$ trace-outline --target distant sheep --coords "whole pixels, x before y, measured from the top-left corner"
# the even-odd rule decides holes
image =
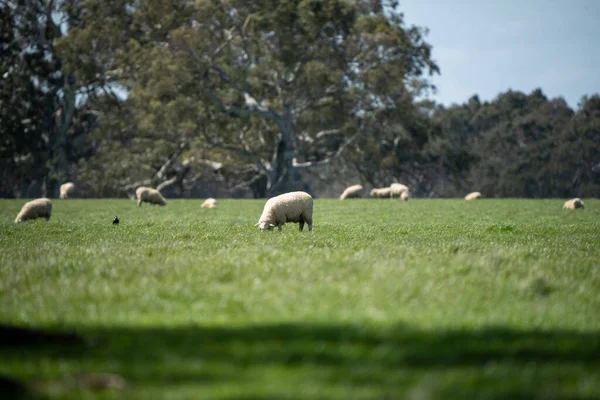
[[[564,203],[562,208],[565,209],[569,209],[574,210],[580,208],[584,209],[584,203],[581,199],[577,198],[576,198],[569,200]]]
[[[399,198],[404,201],[408,200],[409,196],[409,188],[406,186],[402,184],[397,183],[393,183],[389,186],[391,191],[390,196],[393,200],[395,198]]]
[[[212,198],[208,198],[201,204],[201,208],[216,208],[217,204],[216,203],[216,199]]]
[[[153,204],[162,206],[166,206],[166,201],[159,191],[155,189],[141,186],[136,189],[136,198],[138,202],[138,206],[141,206],[142,202],[146,202],[150,204]]]
[[[280,232],[284,224],[288,222],[299,223],[299,230],[302,231],[306,222],[308,225],[308,230],[312,232],[313,198],[306,192],[297,191],[283,194],[272,198],[267,201],[258,222],[255,226],[258,226],[261,231],[270,230],[277,226]]]
[[[370,196],[376,198],[390,198],[391,196],[391,190],[390,186],[385,188],[375,188],[370,191]]]
[[[39,218],[46,218],[47,221],[50,220],[52,209],[52,204],[49,198],[39,198],[25,203],[15,219],[15,224],[20,223],[27,220]]]
[[[60,186],[60,196],[58,196],[62,199],[66,199],[73,195],[75,191],[75,186],[72,182],[68,182],[63,184]]]
[[[479,192],[472,192],[465,196],[464,200],[474,200],[479,198],[480,196],[481,198],[481,193]]]
[[[359,198],[361,197],[364,190],[364,186],[358,184],[357,185],[353,185],[346,188],[339,198],[341,200],[352,198]]]

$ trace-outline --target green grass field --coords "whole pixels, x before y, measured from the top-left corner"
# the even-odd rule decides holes
[[[265,200],[220,200],[218,209],[200,209],[201,200],[169,200],[167,207],[138,206],[131,200],[55,200],[52,221],[30,221],[16,226],[13,221],[24,200],[0,200],[0,387],[17,398],[188,399],[586,399],[600,398],[600,200],[585,200],[586,210],[562,211],[562,200],[411,200],[407,202],[384,200],[315,200],[313,233],[299,232],[296,224],[287,224],[282,232],[259,232],[255,226]],[[112,372],[127,380],[126,389],[93,389],[81,375]],[[118,215],[122,223],[112,226],[113,216]]]

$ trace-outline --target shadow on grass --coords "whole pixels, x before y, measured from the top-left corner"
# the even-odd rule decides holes
[[[32,389],[25,383],[13,378],[0,375],[0,399],[23,400],[44,400],[39,393]]]
[[[586,398],[573,384],[584,373],[596,380],[590,390],[596,394],[600,393],[600,332],[550,331],[531,331],[492,327],[476,330],[424,331],[401,325],[380,328],[345,325],[280,324],[238,327],[215,327],[189,326],[169,328],[93,328],[75,333],[40,331],[0,325],[0,355],[33,364],[43,359],[75,362],[79,368],[100,369],[108,365],[135,386],[193,384],[238,383],[255,379],[254,371],[274,368],[283,371],[283,377],[301,369],[317,386],[346,385],[353,387],[378,387],[382,394],[404,395],[417,386],[426,384],[423,379],[433,379],[429,398],[536,398]],[[259,394],[246,398],[270,398]],[[530,371],[530,377],[523,375],[524,371]]]

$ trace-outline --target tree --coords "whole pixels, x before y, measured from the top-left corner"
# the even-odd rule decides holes
[[[553,148],[550,163],[556,189],[553,195],[565,198],[577,196],[584,197],[600,197],[600,94],[589,97],[584,97],[581,101],[577,111],[557,137],[557,146]]]
[[[513,197],[550,197],[555,189],[550,169],[551,163],[550,158],[553,147],[560,145],[557,137],[571,117],[573,113],[563,99],[548,100],[541,90],[537,89],[528,95],[519,92],[509,91],[500,95],[492,102],[481,109],[472,121],[480,133],[472,148],[479,160],[470,175],[471,180],[481,192],[488,196]]]
[[[77,20],[81,1],[25,0],[20,1],[7,1],[0,3],[1,50],[0,61],[0,114],[2,122],[0,126],[0,157],[2,165],[2,183],[0,193],[7,196],[18,195],[34,196],[38,195],[57,196],[59,185],[71,177],[70,165],[86,154],[83,138],[95,125],[95,115],[80,100],[101,85],[76,80],[74,76],[63,70],[63,63],[56,46],[57,41],[66,34],[67,27]]]
[[[476,95],[470,98],[465,104],[451,106],[447,108],[439,105],[432,114],[429,136],[424,152],[425,164],[429,166],[428,178],[431,182],[431,194],[456,197],[472,189],[469,175],[472,169],[479,161],[479,157],[474,151],[473,147],[479,135],[479,127],[475,122],[476,116],[482,108],[482,103]]]
[[[64,48],[89,48],[94,39],[102,36],[109,45],[96,45],[97,59],[111,62],[110,70],[118,71],[118,82],[129,89],[127,100],[139,135],[169,142],[163,154],[167,161],[183,146],[191,151],[197,147],[214,150],[215,155],[232,158],[238,172],[253,170],[251,178],[241,184],[253,187],[257,196],[272,195],[304,184],[297,181],[300,171],[328,164],[339,158],[360,135],[368,135],[380,118],[393,118],[431,87],[423,74],[439,72],[431,57],[431,47],[423,39],[423,29],[407,27],[395,1],[296,0],[283,2],[271,0],[249,2],[238,0],[200,0],[195,2],[146,0],[132,3],[118,2],[99,10],[90,10],[70,30]],[[76,59],[65,59],[71,69],[76,72],[80,67]],[[186,176],[173,171],[173,184],[181,183]],[[118,11],[126,17],[112,21]],[[105,32],[108,26],[117,33]]]
[[[560,138],[573,116],[573,112],[563,99],[548,100],[539,88],[528,95],[520,92],[508,91],[497,96],[493,101],[481,103],[475,95],[467,103],[446,108],[438,107],[432,116],[432,136],[427,145],[427,156],[436,168],[431,176],[436,182],[433,189],[441,196],[460,196],[477,189],[486,196],[555,197],[564,181],[557,179],[551,155],[565,144]]]

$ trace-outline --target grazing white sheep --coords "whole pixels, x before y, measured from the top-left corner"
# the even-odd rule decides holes
[[[390,198],[391,196],[391,190],[390,186],[385,188],[375,188],[370,191],[370,196],[376,198]]]
[[[162,206],[166,206],[166,201],[159,191],[155,189],[141,186],[136,189],[136,197],[138,201],[138,206],[141,206],[142,202],[146,202],[150,204],[154,204]]]
[[[409,196],[409,188],[405,185],[398,183],[393,183],[389,186],[391,191],[390,196],[393,200],[395,198],[399,198],[402,200],[408,200]]]
[[[576,198],[569,200],[564,203],[562,208],[565,209],[569,209],[574,210],[580,208],[584,208],[584,203],[581,199],[577,198]]]
[[[280,232],[283,226],[286,222],[299,223],[299,230],[302,231],[306,222],[308,225],[308,230],[312,232],[313,198],[307,192],[297,191],[280,195],[272,198],[267,201],[258,222],[255,226],[258,226],[261,231],[270,230],[277,226]]]
[[[27,220],[31,219],[40,218],[46,218],[47,221],[50,220],[52,209],[52,204],[49,198],[39,198],[25,203],[15,219],[15,223],[20,223]]]
[[[216,208],[217,204],[216,203],[216,199],[212,198],[208,198],[201,204],[201,208]]]
[[[352,198],[359,198],[361,197],[364,190],[363,186],[359,184],[355,185],[353,185],[346,188],[339,198],[341,200]]]
[[[73,195],[75,190],[75,186],[72,182],[68,182],[63,184],[60,186],[60,196],[58,196],[62,199],[67,199],[68,197]]]
[[[481,198],[481,193],[479,192],[472,192],[465,196],[464,200],[474,200],[479,198],[480,196]]]

